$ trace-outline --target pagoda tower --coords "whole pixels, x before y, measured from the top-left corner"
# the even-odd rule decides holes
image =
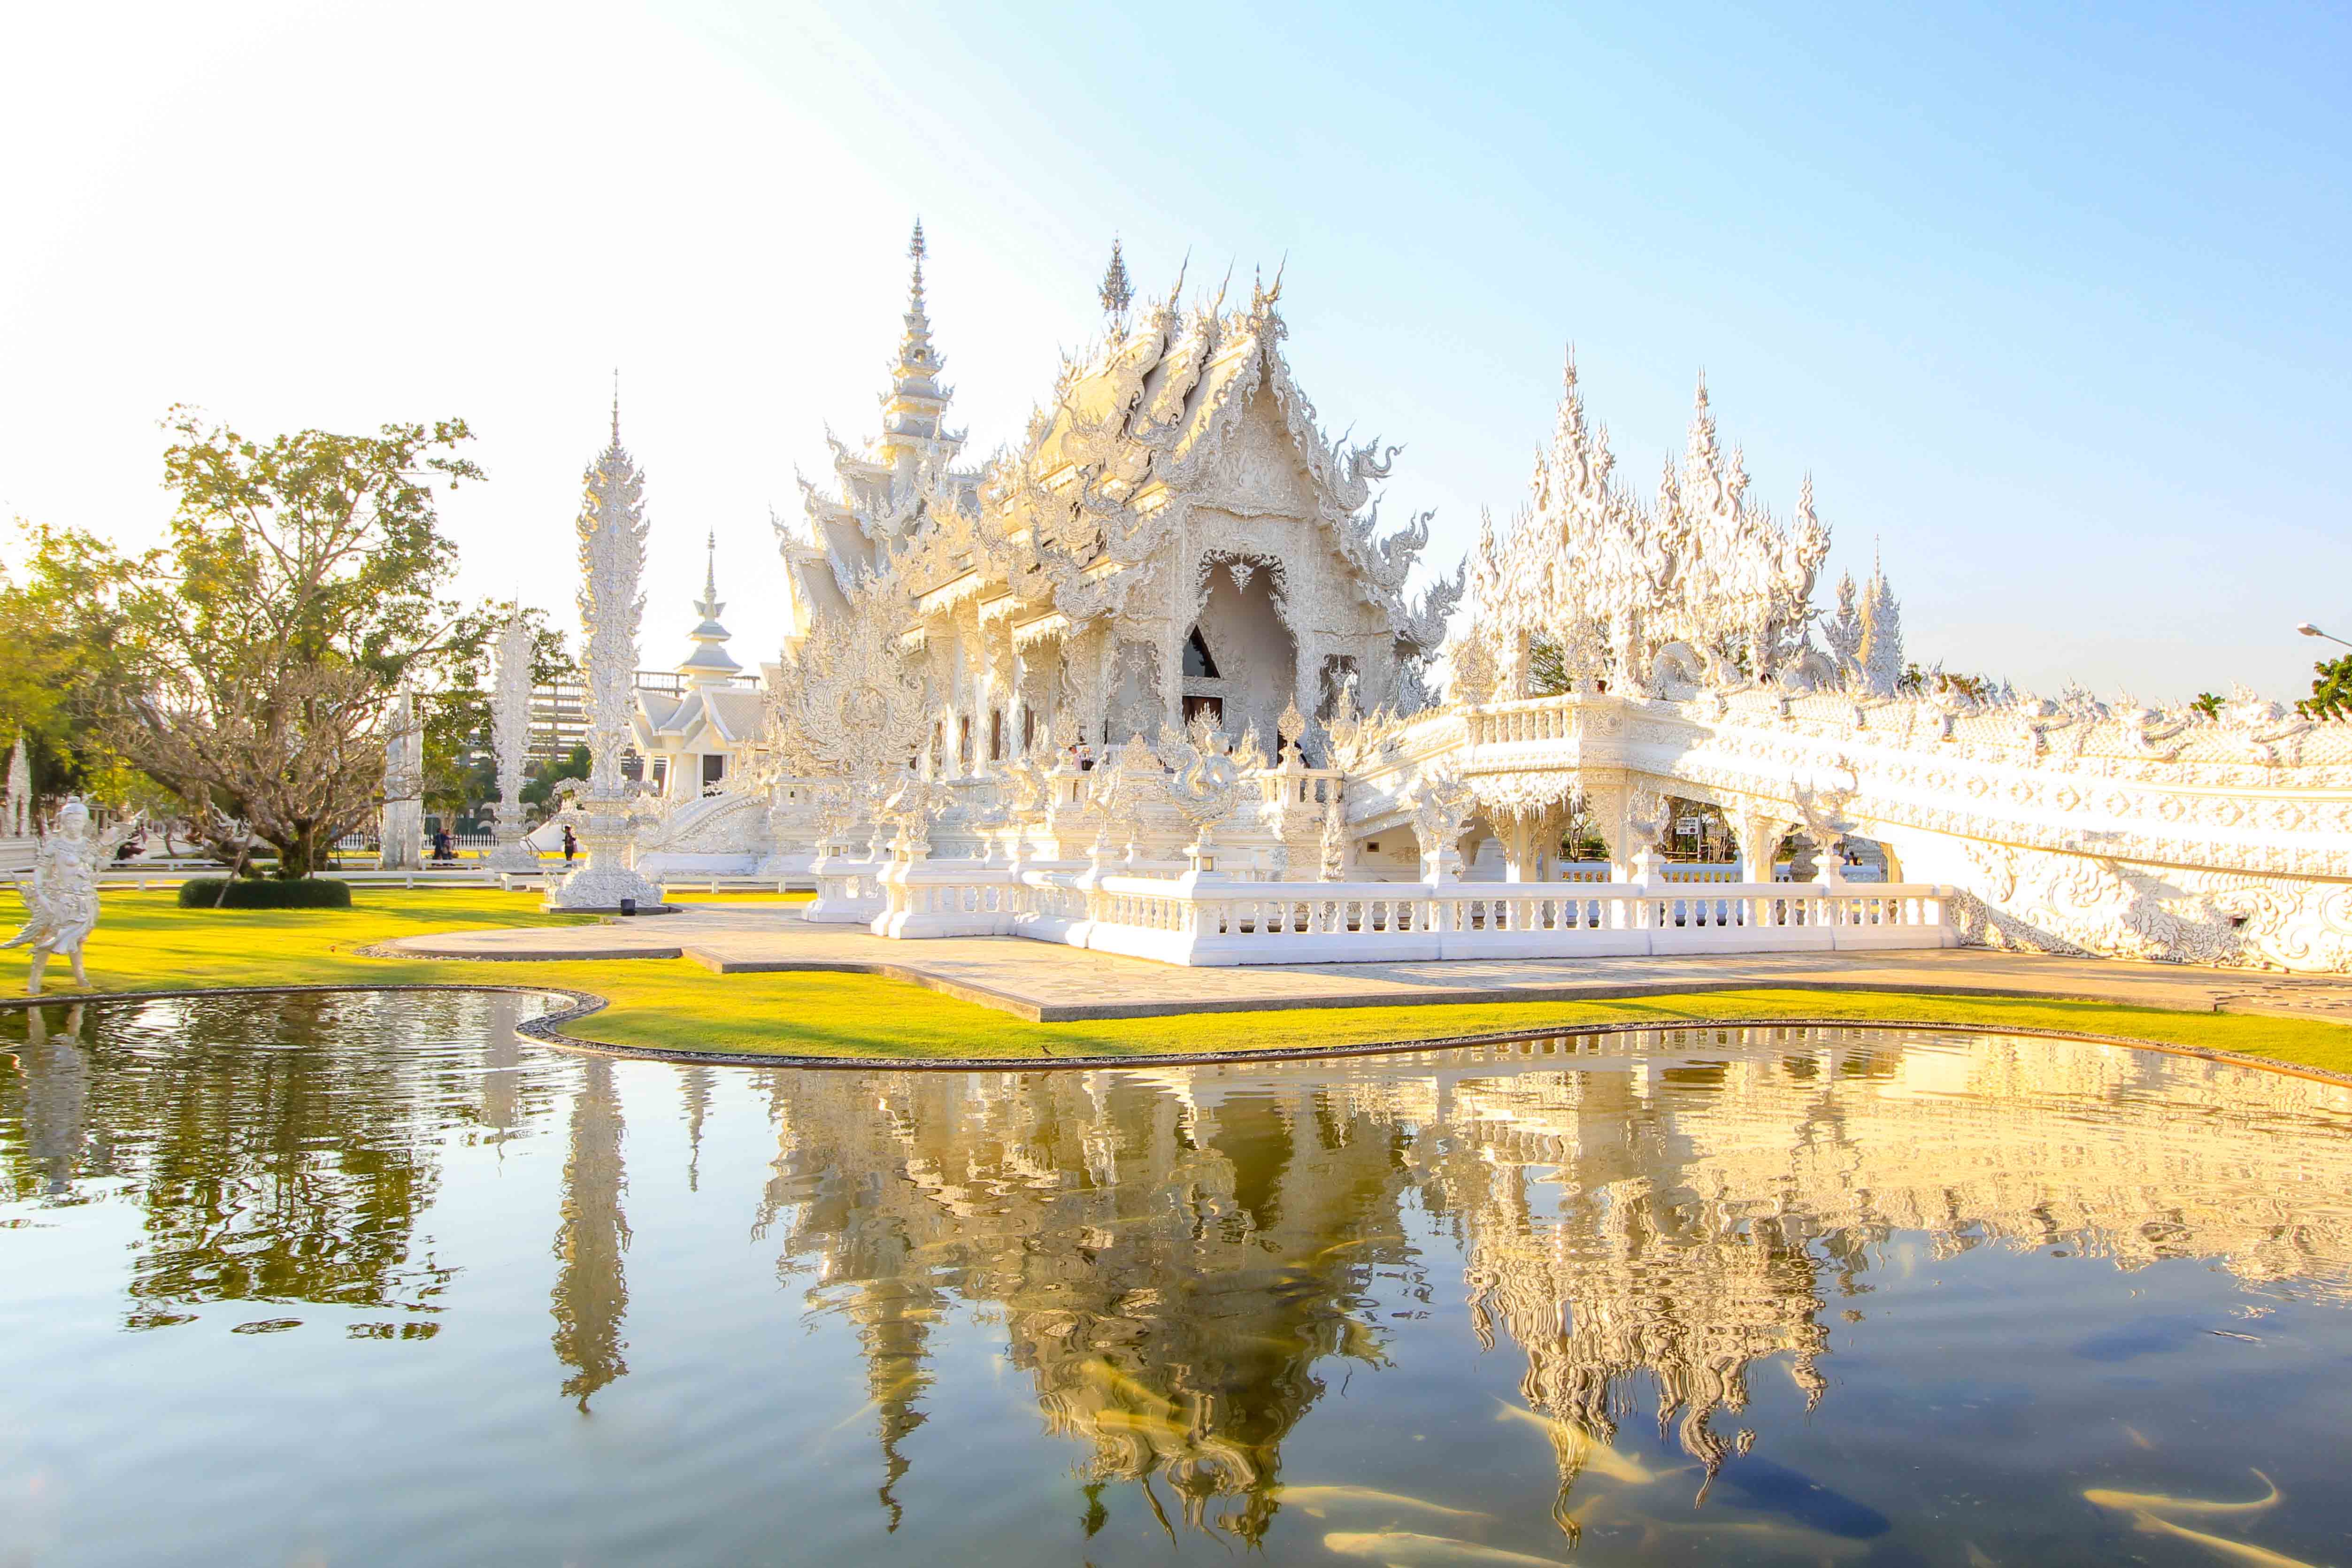
[[[942,420],[953,393],[939,382],[945,360],[933,344],[926,304],[923,268],[927,245],[919,219],[914,225],[908,249],[911,266],[908,299],[898,355],[890,369],[890,389],[882,396],[883,428],[873,448],[876,458],[891,467],[901,451],[927,459],[944,446],[950,456],[957,440],[944,430]]]

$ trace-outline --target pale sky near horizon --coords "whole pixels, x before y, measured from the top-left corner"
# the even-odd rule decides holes
[[[464,415],[490,479],[446,500],[469,594],[523,596],[573,628],[573,515],[619,365],[625,439],[646,470],[655,537],[642,661],[681,658],[711,530],[738,659],[772,658],[782,618],[771,510],[798,516],[794,471],[828,476],[824,432],[866,437],[899,328],[908,221],[925,220],[933,323],[975,458],[1018,436],[1061,355],[1099,327],[1093,291],[1116,229],[1143,290],[1283,263],[1291,363],[1328,426],[1405,442],[1382,516],[1439,509],[1429,563],[1451,566],[1487,507],[1507,519],[1550,423],[1563,345],[1574,341],[1588,405],[1643,491],[1682,442],[1698,369],[1763,498],[1785,517],[1808,470],[1836,540],[1827,583],[1883,550],[1913,656],[2053,691],[2068,680],[2158,699],[2242,683],[2291,699],[2331,647],[2293,635],[2305,618],[2352,637],[2352,14],[2256,6],[2048,16],[1945,5],[1912,15],[1636,7],[1343,8],[953,6],[456,5],[16,6],[1,24],[0,513],[145,543],[167,518],[158,420],[186,401],[250,434]]]

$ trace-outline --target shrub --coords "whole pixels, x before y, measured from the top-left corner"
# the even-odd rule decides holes
[[[234,909],[350,908],[351,888],[347,881],[313,878],[289,880],[200,878],[184,882],[178,890],[177,904],[182,909]]]

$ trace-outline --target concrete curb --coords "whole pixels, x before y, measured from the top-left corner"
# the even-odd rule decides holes
[[[1619,1000],[1650,995],[1701,994],[1713,990],[1789,990],[2083,1002],[2114,1005],[2143,1005],[2067,986],[1970,985],[1885,979],[1848,980],[1813,975],[1743,975],[1714,983],[1687,976],[1581,984],[1500,986],[1445,992],[1381,991],[1330,994],[1057,1004],[1036,1002],[1022,994],[943,975],[916,965],[862,959],[732,959],[690,944],[559,952],[443,953],[379,943],[352,951],[359,957],[453,963],[523,963],[685,958],[716,973],[850,973],[895,979],[1034,1023],[1094,1022],[1233,1013]],[[2210,1013],[2352,1024],[2351,1020],[2250,996],[2219,998]],[[2159,1008],[2193,1015],[2196,1008]]]

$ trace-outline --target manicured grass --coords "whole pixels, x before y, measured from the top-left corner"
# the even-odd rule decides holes
[[[1685,1023],[1806,1017],[2061,1029],[2252,1054],[2338,1070],[2352,1070],[2352,1027],[2319,1021],[2176,1012],[2081,1001],[1773,989],[1687,994],[1612,1001],[1450,1005],[1256,1012],[1101,1022],[1032,1024],[894,979],[829,972],[717,975],[687,960],[496,963],[363,958],[355,950],[401,935],[482,927],[580,923],[588,918],[541,913],[537,895],[483,889],[358,889],[352,910],[179,911],[169,892],[110,891],[86,960],[97,991],[320,984],[489,984],[572,988],[607,997],[610,1006],[580,1024],[577,1033],[619,1044],[897,1059],[990,1057],[1008,1059],[1349,1045],[1517,1030],[1570,1029],[1602,1022]],[[7,994],[22,986],[21,954],[0,954]],[[53,990],[70,996],[69,976],[52,965]],[[21,910],[11,892],[0,897],[0,921]]]

